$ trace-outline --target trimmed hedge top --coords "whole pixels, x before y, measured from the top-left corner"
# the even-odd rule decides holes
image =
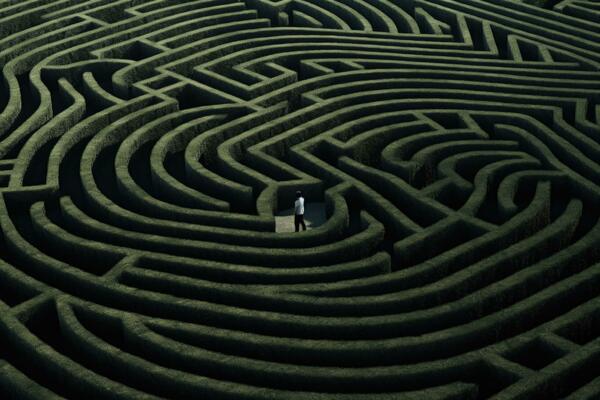
[[[600,390],[600,9],[594,1],[464,0],[34,0],[0,2],[0,396],[4,399],[399,399],[599,399]],[[302,233],[275,232],[275,215],[292,207],[297,189],[303,192],[307,206],[325,204],[327,221]]]

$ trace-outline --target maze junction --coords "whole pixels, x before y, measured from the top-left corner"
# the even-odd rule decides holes
[[[0,399],[280,399],[285,400],[446,399],[600,399],[600,1],[591,0],[0,0]],[[325,221],[304,232],[276,232],[276,216],[293,205],[296,189],[304,192],[307,206],[324,203]]]

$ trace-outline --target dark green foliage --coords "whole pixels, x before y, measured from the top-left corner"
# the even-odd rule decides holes
[[[0,399],[354,399],[597,399],[600,395],[600,39],[597,4],[589,1],[465,0],[223,0],[0,1]],[[307,232],[282,232],[280,218],[290,218],[298,189],[304,193],[306,210],[324,207],[324,222],[309,221]]]

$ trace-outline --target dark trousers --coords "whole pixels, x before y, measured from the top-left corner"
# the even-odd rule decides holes
[[[295,227],[295,231],[298,232],[299,230],[299,226],[301,225],[303,229],[301,230],[305,231],[306,230],[306,226],[304,220],[304,216],[302,215],[295,215],[294,222]]]

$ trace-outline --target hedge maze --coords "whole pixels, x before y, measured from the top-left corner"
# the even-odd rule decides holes
[[[87,0],[2,0],[0,10],[0,398],[5,399],[473,399],[600,399],[600,3],[594,0]],[[299,188],[310,202],[325,202],[327,219],[322,225],[299,234],[275,232],[275,214],[290,207]]]

